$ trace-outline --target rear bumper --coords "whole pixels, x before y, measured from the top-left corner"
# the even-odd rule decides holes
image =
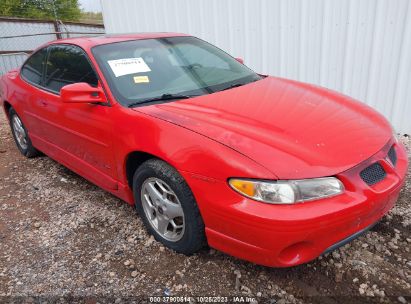
[[[285,206],[271,205],[254,201],[243,197],[233,191],[224,182],[215,182],[211,191],[204,192],[205,186],[185,175],[199,203],[201,212],[205,222],[207,239],[210,246],[229,254],[258,264],[275,267],[288,267],[307,262],[314,259],[325,252],[335,249],[363,233],[379,220],[392,208],[398,198],[402,186],[404,182],[408,164],[406,153],[402,145],[395,143],[398,156],[398,161],[395,168],[387,168],[387,176],[384,180],[373,186],[369,186],[360,178],[359,173],[362,169],[374,162],[379,161],[384,167],[391,165],[385,159],[386,154],[392,143],[387,148],[378,153],[364,163],[337,176],[344,184],[346,189],[345,193],[338,196],[313,202]]]

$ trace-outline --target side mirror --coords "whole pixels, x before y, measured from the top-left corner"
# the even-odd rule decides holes
[[[90,84],[82,82],[83,83],[76,83],[65,86],[61,88],[60,93],[61,98],[64,103],[97,103],[106,102],[106,98],[103,90],[99,87],[92,87]]]
[[[241,58],[237,58],[239,57],[235,58],[239,63],[244,64],[244,60]]]

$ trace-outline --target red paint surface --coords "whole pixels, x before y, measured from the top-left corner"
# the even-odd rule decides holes
[[[404,147],[394,142],[390,125],[380,114],[360,102],[326,89],[294,81],[270,77],[238,88],[190,99],[129,109],[117,103],[95,61],[90,50],[95,45],[120,41],[182,35],[168,33],[92,38],[77,38],[52,42],[74,44],[84,48],[101,79],[101,84],[109,103],[105,105],[62,101],[60,96],[34,87],[20,78],[19,71],[8,72],[0,81],[1,103],[12,105],[29,131],[29,135],[35,147],[97,185],[134,205],[133,195],[127,180],[125,167],[128,156],[135,151],[149,153],[171,164],[183,175],[195,196],[205,223],[209,245],[230,254],[259,264],[282,267],[296,265],[314,259],[328,247],[379,220],[394,205],[406,175],[408,163]],[[347,189],[341,195],[312,202],[285,206],[260,203],[241,196],[228,186],[227,179],[231,177],[242,177],[266,179],[299,179],[337,175]],[[361,170],[376,161],[381,162],[387,172],[387,179],[371,187],[364,183],[358,175]],[[385,159],[388,150],[394,143],[399,161],[394,169]]]

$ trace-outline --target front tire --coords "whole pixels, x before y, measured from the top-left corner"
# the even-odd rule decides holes
[[[181,175],[172,167],[163,161],[156,159],[151,159],[142,164],[135,172],[133,180],[133,189],[135,200],[135,208],[140,215],[148,232],[154,236],[156,240],[177,252],[189,255],[199,250],[205,245],[206,241],[204,229],[204,224],[194,197],[190,189]]]
[[[10,125],[13,137],[19,150],[22,154],[28,158],[32,158],[38,156],[40,153],[32,144],[30,139],[26,128],[17,114],[13,108],[10,108],[9,113]]]

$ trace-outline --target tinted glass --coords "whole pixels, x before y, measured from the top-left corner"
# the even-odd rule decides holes
[[[109,84],[111,89],[120,103],[128,106],[137,103],[143,103],[149,99],[158,97],[165,94],[186,95],[201,95],[213,93],[220,90],[226,89],[233,85],[241,85],[261,79],[260,76],[218,48],[195,37],[170,37],[165,38],[137,40],[108,44],[94,47],[92,51]]]
[[[48,49],[44,48],[37,52],[32,55],[27,61],[22,68],[21,73],[24,79],[25,79],[31,83],[38,85],[40,85],[42,80],[42,74],[47,51],[47,50]]]
[[[81,82],[86,82],[93,86],[97,86],[98,81],[96,75],[83,51],[77,47],[69,45],[59,45],[50,47],[50,49],[46,65],[46,71],[44,81],[44,86],[48,89],[59,93],[61,88],[66,85]]]

